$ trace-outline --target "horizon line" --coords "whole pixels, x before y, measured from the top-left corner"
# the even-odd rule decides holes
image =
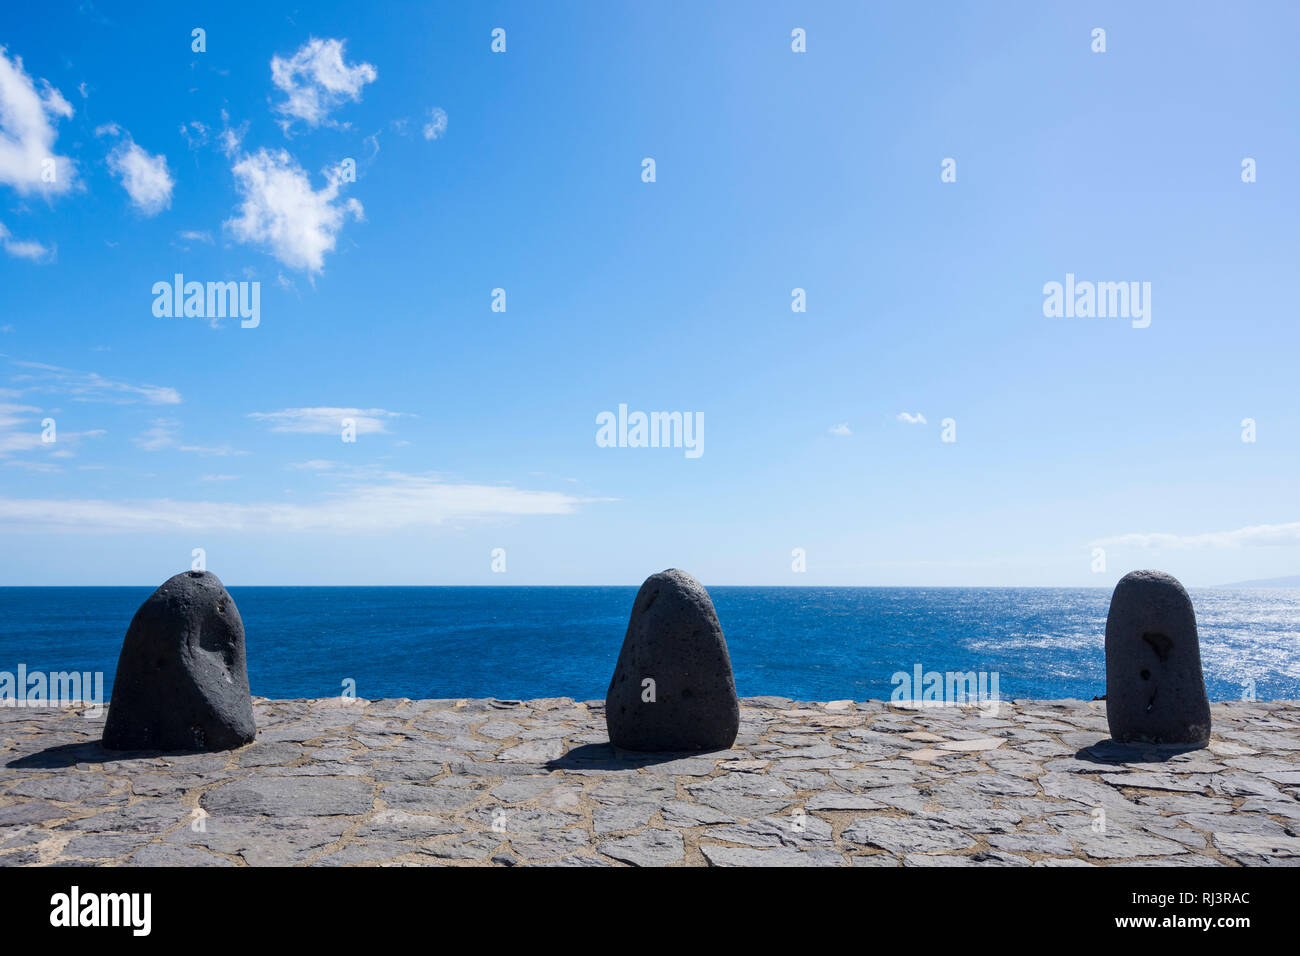
[[[1026,585],[1014,584],[980,585],[962,584],[709,584],[700,582],[706,588],[733,588],[803,590],[820,589],[959,590],[1110,590],[1115,585],[1043,584]],[[222,581],[227,588],[329,588],[344,589],[471,588],[494,589],[519,588],[548,589],[571,588],[639,588],[642,583],[524,584],[442,584],[430,583],[408,584],[259,584],[231,583]],[[157,588],[161,584],[0,584],[0,590],[17,589],[106,588]],[[1236,582],[1232,583],[1183,585],[1191,589],[1284,590],[1300,590],[1300,585]]]

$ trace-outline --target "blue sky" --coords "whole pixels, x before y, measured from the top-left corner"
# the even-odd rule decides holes
[[[1110,585],[1128,569],[1159,566],[1195,586],[1300,572],[1297,278],[1300,273],[1300,73],[1293,47],[1300,16],[1293,4],[711,4],[302,4],[50,4],[6,6],[0,26],[0,584],[153,584],[190,565],[194,547],[228,584],[634,584],[661,567],[684,567],[709,584]],[[597,415],[619,407],[703,417],[703,450],[598,446]],[[154,283],[259,282],[259,322],[154,315]],[[1077,281],[1149,283],[1149,327],[1122,317],[1046,317],[1044,285]],[[358,422],[357,441],[342,440],[342,419]],[[492,549],[505,549],[505,573],[492,572]]]

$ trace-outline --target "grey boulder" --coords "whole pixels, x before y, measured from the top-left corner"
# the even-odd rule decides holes
[[[106,750],[218,751],[236,748],[254,740],[255,728],[246,664],[243,622],[232,598],[216,575],[205,571],[190,571],[171,577],[141,605],[129,626],[120,655],[102,741]]]
[[[1112,738],[1121,743],[1140,743],[1173,746],[1203,746],[1209,742],[1211,727],[1210,709],[1204,683],[1195,615],[1190,597],[1178,581],[1162,571],[1145,570],[1128,573],[1118,582],[1111,600],[1105,636],[1107,718]]]
[[[635,599],[625,638],[607,694],[605,712],[610,742],[619,749],[642,752],[699,752],[728,749],[734,743],[739,727],[739,706],[727,645],[710,597],[701,584],[683,571],[673,569],[652,575],[643,583]]]

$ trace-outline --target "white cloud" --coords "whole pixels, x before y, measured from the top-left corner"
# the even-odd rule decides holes
[[[357,435],[387,432],[385,421],[399,417],[401,413],[375,408],[367,409],[332,407],[312,407],[308,408],[293,408],[267,413],[250,413],[248,417],[255,420],[270,423],[272,432],[282,432],[337,435],[341,433],[343,419],[354,419]]]
[[[179,238],[186,241],[201,242],[208,244],[212,244],[213,238],[210,232],[205,231],[183,230],[178,233]]]
[[[900,412],[897,417],[898,421],[911,424],[927,424],[924,415],[918,412],[914,415],[907,412]]]
[[[216,446],[205,446],[182,444],[179,440],[180,422],[170,418],[159,418],[152,421],[149,428],[141,435],[134,438],[132,442],[142,449],[148,451],[157,451],[167,449],[173,449],[206,457],[224,457],[248,454],[247,452],[236,449],[228,445]]]
[[[245,504],[164,499],[117,502],[98,499],[36,499],[0,498],[0,523],[18,528],[86,532],[161,532],[217,530],[239,532],[389,532],[434,526],[453,520],[572,514],[579,505],[593,500],[555,492],[518,489],[509,486],[443,482],[430,476],[390,474],[383,483],[353,485],[314,504],[261,503]]]
[[[337,169],[328,172],[329,184],[320,190],[313,190],[308,176],[287,152],[260,149],[256,154],[242,156],[232,168],[242,200],[238,216],[226,221],[225,225],[238,241],[268,246],[275,257],[288,266],[313,273],[322,270],[324,255],[333,250],[347,214],[360,221],[364,210],[356,199],[340,200],[339,193],[342,180]]]
[[[50,462],[33,461],[20,459],[11,459],[4,462],[5,467],[15,467],[30,471],[42,473],[60,473],[64,470],[58,465]]]
[[[423,128],[423,135],[426,140],[434,140],[440,138],[447,128],[448,118],[446,113],[443,109],[435,107],[431,111],[429,120],[425,124]]]
[[[293,469],[305,470],[326,471],[331,470],[335,468],[337,463],[331,460],[319,459],[313,459],[304,462],[291,464],[286,467]]]
[[[0,458],[19,452],[42,451],[54,457],[64,458],[72,456],[71,448],[75,446],[84,438],[97,437],[105,433],[102,429],[83,432],[69,432],[57,429],[56,420],[55,442],[45,442],[42,437],[44,429],[42,409],[33,406],[0,402]]]
[[[18,258],[25,258],[37,263],[52,261],[55,255],[54,247],[48,247],[34,240],[16,240],[4,224],[0,222],[0,245],[8,255]]]
[[[174,419],[156,419],[151,422],[151,427],[143,434],[133,439],[133,443],[144,450],[149,451],[159,450],[173,446],[179,433],[180,423]]]
[[[1228,531],[1183,535],[1168,533],[1134,533],[1096,540],[1093,545],[1116,548],[1125,547],[1148,549],[1177,549],[1203,547],[1216,548],[1250,546],[1300,546],[1300,522],[1254,525]]]
[[[236,127],[231,128],[229,115],[226,109],[221,109],[222,130],[219,136],[220,148],[227,157],[233,158],[240,149],[249,125],[247,121]]]
[[[220,133],[221,147],[222,151],[229,157],[233,157],[238,151],[242,144],[243,136],[242,130],[236,130],[228,128]]]
[[[196,149],[206,144],[209,138],[209,130],[205,123],[198,121],[191,121],[180,126],[179,131],[181,135],[186,141],[187,147],[192,150]]]
[[[346,101],[360,101],[363,87],[377,79],[376,68],[369,63],[347,64],[344,59],[345,40],[313,38],[290,58],[274,56],[271,61],[272,82],[287,96],[284,102],[277,104],[275,109],[289,118],[280,122],[286,133],[294,118],[300,119],[310,126],[333,125],[327,115]]]
[[[174,181],[169,171],[165,155],[152,155],[139,146],[126,134],[125,139],[112,150],[108,157],[108,167],[126,190],[134,206],[145,216],[153,216],[170,206]]]
[[[146,384],[140,385],[105,378],[94,372],[82,372],[40,363],[16,361],[15,365],[27,371],[14,375],[12,380],[29,388],[51,391],[64,391],[79,401],[96,401],[125,404],[141,401],[150,404],[170,405],[181,403],[181,395],[173,388]]]
[[[40,408],[10,403],[0,403],[0,456],[17,451],[29,451],[42,445],[39,428],[28,427],[34,416],[40,414]]]
[[[847,423],[840,423],[833,426],[828,430],[830,434],[838,436],[847,436],[852,434],[850,429]]]
[[[237,449],[227,444],[216,446],[202,446],[184,444],[176,446],[179,451],[196,454],[202,457],[219,457],[240,456],[250,454],[246,451]]]
[[[58,90],[42,79],[39,89],[23,68],[21,58],[8,59],[4,46],[0,46],[0,183],[12,186],[19,194],[42,193],[48,196],[65,192],[74,185],[75,166],[68,157],[56,155],[53,151],[57,135],[55,124],[62,118],[70,118],[75,111]],[[46,182],[47,159],[53,161],[53,182]]]

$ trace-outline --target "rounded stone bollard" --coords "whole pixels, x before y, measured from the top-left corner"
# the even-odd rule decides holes
[[[1210,711],[1202,671],[1197,627],[1192,601],[1177,579],[1161,571],[1144,570],[1128,573],[1118,583],[1112,595],[1105,633],[1106,680],[1106,710],[1111,737],[1117,742],[1178,746],[1204,746],[1209,742],[1211,727]]]
[[[214,573],[193,570],[171,577],[141,605],[129,626],[120,655],[102,741],[106,750],[218,751],[236,748],[252,741],[256,734],[246,666],[244,628],[233,599]]]
[[[610,742],[619,749],[642,752],[699,752],[730,749],[739,729],[739,706],[727,645],[709,595],[700,583],[683,571],[672,569],[649,576],[635,598],[626,634],[606,698],[606,720]]]

